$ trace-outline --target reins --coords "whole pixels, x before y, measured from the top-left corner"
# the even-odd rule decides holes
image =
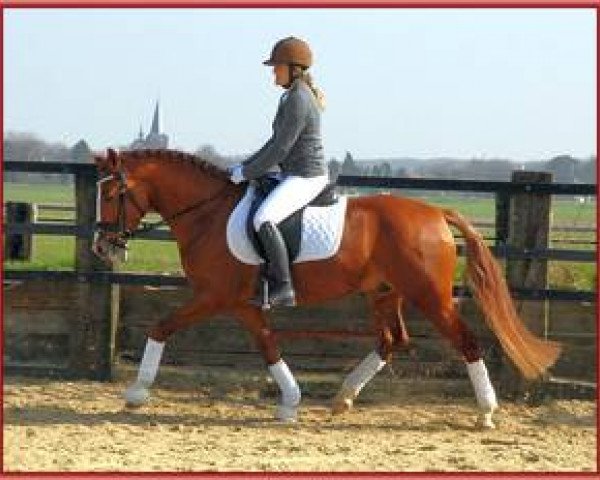
[[[128,186],[125,173],[121,170],[116,173],[103,178],[97,182],[98,188],[98,209],[100,204],[100,185],[104,182],[113,179],[117,179],[119,183],[119,188],[118,193],[119,199],[118,203],[117,222],[103,222],[99,221],[100,217],[98,210],[96,226],[99,230],[115,233],[119,236],[119,241],[110,242],[122,248],[126,248],[125,242],[130,239],[140,234],[152,231],[182,216],[208,204],[223,196],[229,186],[227,183],[226,185],[213,195],[208,198],[195,203],[159,221],[149,223],[145,223],[139,228],[132,230],[126,228],[126,218],[125,199],[128,199],[141,215],[145,213]]]
[[[141,233],[145,233],[166,225],[170,222],[196,209],[207,205],[223,195],[228,186],[226,185],[212,196],[207,199],[204,199],[185,208],[170,216],[159,221],[147,223],[145,221],[142,226],[134,231],[126,230],[125,233],[127,234],[125,238],[129,239]],[[128,189],[127,193],[135,207],[141,212],[143,212]]]

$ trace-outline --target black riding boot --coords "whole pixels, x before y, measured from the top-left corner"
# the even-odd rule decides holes
[[[267,263],[268,291],[268,301],[271,306],[293,306],[296,304],[295,299],[295,293],[293,289],[290,270],[288,251],[283,238],[277,226],[270,222],[265,222],[261,226],[257,234],[265,252]]]

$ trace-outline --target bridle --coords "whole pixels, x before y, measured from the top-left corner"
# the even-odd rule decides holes
[[[96,230],[100,233],[115,233],[116,237],[109,237],[107,240],[114,245],[124,248],[126,240],[133,236],[133,232],[127,228],[127,223],[125,203],[128,197],[140,214],[144,213],[138,202],[132,194],[127,183],[126,174],[120,170],[116,172],[100,179],[97,183],[96,216]],[[117,180],[118,184],[118,189],[117,193],[118,199],[116,220],[112,222],[101,221],[102,184],[112,180]]]
[[[146,213],[137,200],[127,182],[127,177],[123,169],[104,177],[97,181],[96,218],[96,233],[112,233],[116,235],[105,239],[112,245],[123,249],[127,249],[127,241],[137,235],[154,230],[166,224],[175,219],[212,202],[223,195],[226,191],[229,185],[227,184],[213,195],[189,206],[168,217],[156,222],[144,223],[142,227],[134,230],[127,228],[127,216],[126,201],[130,202],[141,216]],[[102,184],[111,180],[117,180],[118,184],[117,194],[118,198],[116,220],[112,222],[105,222],[101,221],[101,216]]]

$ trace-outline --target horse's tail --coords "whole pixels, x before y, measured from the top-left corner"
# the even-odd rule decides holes
[[[488,325],[499,340],[504,350],[518,368],[525,378],[532,379],[539,377],[549,367],[555,363],[561,351],[561,346],[556,342],[539,339],[529,332],[518,316],[500,267],[494,258],[488,247],[484,244],[481,236],[466,219],[456,212],[451,210],[443,210],[443,214],[446,221],[460,230],[466,239],[467,253],[467,276],[475,298],[482,309]]]

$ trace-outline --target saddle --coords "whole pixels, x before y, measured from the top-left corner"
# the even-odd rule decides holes
[[[248,237],[256,252],[265,260],[265,253],[254,228],[253,222],[254,216],[262,203],[266,198],[280,183],[279,179],[269,176],[265,176],[255,180],[255,195],[250,206],[246,223],[246,229]],[[305,206],[288,217],[278,224],[280,230],[284,239],[288,252],[290,264],[297,258],[300,251],[302,231],[302,223]],[[335,183],[329,183],[307,206],[325,207],[335,204],[338,200]]]

